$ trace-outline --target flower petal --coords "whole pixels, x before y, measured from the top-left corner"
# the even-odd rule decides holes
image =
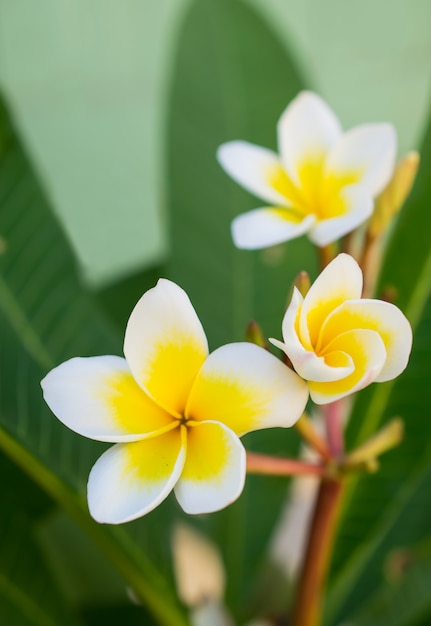
[[[396,133],[391,124],[383,123],[358,125],[343,135],[328,155],[326,166],[326,173],[336,173],[356,171],[361,174],[360,182],[368,187],[373,197],[377,195],[387,184],[394,170],[396,153]]]
[[[215,422],[202,422],[188,428],[187,439],[187,456],[183,471],[175,489],[175,494],[179,503],[185,512],[192,514],[208,513],[222,509],[238,498],[243,489],[246,471],[246,456],[244,447],[236,435],[223,424]]]
[[[341,136],[342,130],[338,120],[330,108],[318,95],[304,90],[288,106],[282,115],[278,123],[278,139],[280,154],[285,168],[288,174],[296,184],[300,183],[299,169],[305,161],[320,162]]]
[[[154,438],[126,444],[118,444],[112,447],[101,456],[91,470],[88,485],[88,501],[90,513],[97,522],[116,524],[127,522],[142,516],[151,511],[166,498],[176,483],[184,466],[185,454],[185,438],[181,436],[181,426],[176,429]]]
[[[237,182],[250,192],[268,202],[277,206],[289,206],[289,202],[284,194],[280,193],[271,182],[275,175],[283,169],[277,154],[265,148],[243,141],[231,141],[220,146],[217,152],[217,159],[225,171]]]
[[[309,334],[311,346],[316,347],[321,326],[330,313],[345,300],[360,299],[362,290],[362,272],[356,261],[350,256],[346,254],[339,254],[321,273],[310,288],[304,300],[299,321],[299,331],[302,338]]]
[[[307,385],[297,375],[274,356],[263,349],[251,343],[234,343],[223,346],[211,353],[197,376],[185,413],[190,419],[198,421],[215,420],[223,423],[240,436],[250,431],[277,426],[286,427],[290,426],[298,420],[304,410],[308,397]]]
[[[328,381],[337,380],[346,376],[352,372],[354,368],[350,358],[339,360],[336,365],[334,363],[328,364],[323,357],[316,354],[310,344],[308,334],[301,341],[297,332],[297,325],[303,299],[298,290],[294,288],[292,299],[283,319],[282,329],[283,337],[283,342],[273,339],[268,339],[271,343],[281,349],[290,359],[297,373],[306,380],[321,381]]]
[[[339,352],[345,352],[352,359],[355,367],[354,371],[343,379],[332,382],[317,382],[309,381],[310,395],[315,404],[326,404],[351,394],[363,388],[376,380],[384,365],[386,358],[386,352],[384,344],[380,336],[376,331],[359,329],[346,332],[339,335],[325,348],[326,352],[324,356],[331,362],[334,360],[332,356],[335,352],[335,359],[339,359]]]
[[[125,359],[115,356],[94,357],[70,359],[52,370],[41,382],[44,394],[45,401],[60,421],[74,431],[89,438],[108,442],[133,441],[169,425],[172,421],[172,417],[157,405],[137,384],[131,374]]]
[[[382,382],[395,378],[405,369],[410,354],[412,342],[412,331],[409,322],[400,310],[391,303],[377,300],[363,299],[343,303],[328,317],[322,328],[319,340],[319,345],[323,346],[327,344],[340,334],[355,328],[364,328],[377,331],[382,339],[386,349],[387,357],[384,365],[380,373],[376,378],[376,382]]]
[[[146,292],[137,303],[129,319],[125,335],[124,352],[131,371],[136,380],[158,404],[177,417],[181,416],[184,410],[189,392],[196,375],[208,353],[208,345],[202,326],[186,293],[177,284],[165,279],[160,279],[155,287]]]
[[[345,213],[337,217],[319,220],[311,227],[309,237],[312,242],[318,246],[323,247],[335,241],[356,228],[372,215],[374,203],[369,191],[364,185],[348,185],[339,192],[345,208]]]
[[[241,249],[259,249],[275,245],[292,239],[300,236],[309,230],[314,223],[315,218],[312,214],[305,217],[299,216],[288,209],[278,208],[263,208],[253,210],[238,216],[233,220],[231,228],[233,240],[236,246]]]

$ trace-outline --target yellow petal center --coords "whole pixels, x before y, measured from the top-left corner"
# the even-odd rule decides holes
[[[346,186],[358,182],[361,176],[360,172],[356,171],[329,174],[324,172],[324,156],[318,159],[313,158],[304,159],[298,168],[298,185],[292,181],[281,164],[274,167],[268,173],[268,182],[276,191],[285,197],[290,206],[289,211],[304,217],[313,213],[319,220],[327,219],[341,216],[347,213],[349,208],[346,200],[341,193],[342,189]]]

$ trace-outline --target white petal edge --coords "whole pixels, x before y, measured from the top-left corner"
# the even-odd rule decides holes
[[[326,162],[326,172],[361,172],[361,177],[358,182],[367,186],[373,196],[377,195],[388,183],[394,171],[397,145],[396,132],[392,125],[388,123],[363,124],[351,129],[344,134],[331,151]]]
[[[95,357],[75,357],[61,364],[49,372],[41,382],[44,399],[52,411],[63,424],[75,432],[88,438],[105,442],[120,442],[135,441],[142,438],[142,433],[137,432],[132,434],[121,429],[113,418],[112,410],[104,400],[104,392],[110,392],[106,385],[106,380],[119,373],[131,373],[126,360],[120,357],[107,355]]]
[[[308,388],[305,382],[294,372],[273,355],[252,343],[242,342],[224,345],[211,353],[198,375],[190,395],[187,413],[193,418],[195,405],[199,412],[199,390],[210,390],[206,397],[201,391],[201,396],[207,403],[205,416],[200,418],[203,421],[217,421],[225,425],[239,436],[251,431],[275,427],[290,427],[301,417],[308,399]],[[237,383],[242,404],[235,406],[236,392],[232,398],[232,407],[223,404],[223,388],[232,389]],[[241,421],[247,423],[247,427],[241,427]],[[211,387],[211,381],[215,381],[215,385]]]
[[[236,217],[232,222],[231,226],[232,238],[237,248],[250,250],[266,248],[298,237],[309,231],[315,221],[315,217],[312,214],[307,216],[300,221],[287,209],[281,209],[261,208],[247,212]]]
[[[159,279],[157,285],[145,293],[136,304],[129,318],[125,333],[124,352],[128,364],[137,383],[162,407],[175,414],[174,408],[166,405],[163,398],[154,397],[147,388],[143,371],[161,345],[167,345],[171,342],[176,343],[181,342],[185,345],[191,342],[201,351],[203,356],[202,362],[208,353],[208,345],[206,336],[200,321],[185,291],[175,283],[166,279]],[[163,372],[157,372],[157,377],[163,376]]]
[[[147,514],[163,502],[172,490],[180,477],[184,465],[186,454],[186,447],[182,445],[171,474],[163,481],[148,484],[132,475],[126,480],[124,476],[124,467],[127,462],[127,447],[134,444],[120,444],[112,445],[97,461],[91,470],[88,482],[88,505],[91,516],[99,523],[118,524],[128,522]]]
[[[368,219],[372,214],[374,206],[374,202],[368,189],[363,185],[350,185],[342,189],[340,193],[345,199],[349,207],[348,212],[344,215],[337,217],[317,221],[311,228],[309,234],[310,240],[317,246],[322,247],[336,241],[341,237],[352,231]]]
[[[195,426],[192,428],[204,428],[208,425],[212,425],[222,430],[228,442],[228,461],[224,466],[221,474],[217,474],[210,479],[186,480],[181,476],[174,489],[175,495],[180,505],[187,514],[201,514],[214,512],[224,508],[236,500],[240,495],[244,487],[246,472],[246,453],[243,445],[235,433],[223,424],[218,422],[208,421]]]
[[[238,140],[225,143],[218,148],[217,155],[217,159],[224,170],[238,183],[250,192],[260,198],[268,202],[277,206],[289,206],[289,202],[285,196],[276,191],[269,182],[269,177],[272,172],[282,167],[280,160],[277,154],[270,150],[250,143],[245,141]]]
[[[278,125],[278,136],[279,150],[284,167],[294,182],[299,183],[298,168],[305,159],[309,159],[314,157],[318,159],[327,154],[330,149],[335,145],[342,133],[341,125],[333,112],[323,100],[317,94],[307,91],[303,91],[290,103],[280,118]]]

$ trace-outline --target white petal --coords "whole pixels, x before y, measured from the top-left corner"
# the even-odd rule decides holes
[[[342,216],[317,221],[312,227],[310,231],[309,237],[312,242],[318,246],[322,247],[334,242],[347,233],[351,232],[371,216],[374,204],[370,192],[366,186],[362,185],[349,185],[345,187],[340,191],[340,195],[344,198],[347,212]]]
[[[45,400],[50,408],[60,421],[74,431],[89,438],[108,442],[133,441],[139,439],[143,436],[166,426],[172,422],[172,417],[164,411],[136,384],[125,359],[115,356],[102,356],[85,358],[73,358],[53,369],[41,382]]]
[[[279,157],[272,151],[262,147],[243,141],[231,141],[220,146],[217,152],[217,157],[220,164],[227,173],[238,183],[250,192],[268,202],[277,206],[288,206],[289,204],[285,196],[277,191],[270,183],[273,173],[278,171],[282,168]]]
[[[185,512],[192,514],[208,513],[222,509],[238,498],[244,487],[246,468],[246,456],[244,447],[236,435],[228,428],[222,424],[214,422],[202,422],[188,429],[187,442],[187,457],[182,474],[175,488],[175,494],[179,503]]]
[[[114,445],[100,457],[91,470],[88,485],[88,501],[90,513],[95,520],[102,523],[118,524],[130,521],[147,514],[162,502],[172,490],[178,479],[184,466],[185,454],[185,443],[182,439],[179,428],[154,438],[131,443]]]
[[[155,287],[146,292],[137,303],[129,319],[125,333],[124,352],[130,368],[136,380],[158,404],[176,416],[182,415],[194,379],[208,353],[207,340],[201,324],[187,295],[177,284],[165,279],[160,279]]]
[[[305,161],[320,161],[334,145],[339,138],[342,131],[338,120],[326,103],[317,95],[311,92],[304,91],[299,94],[288,106],[280,118],[278,125],[278,136],[279,148],[284,167],[294,182],[299,183],[298,168]]]
[[[297,421],[305,408],[308,397],[308,388],[304,381],[278,359],[262,348],[250,343],[234,343],[223,346],[211,353],[198,375],[190,396],[186,412],[186,416],[194,420],[202,421],[213,420],[223,423],[240,436],[250,431],[277,426],[288,427]]]
[[[354,128],[345,133],[328,156],[326,167],[327,173],[356,172],[360,175],[358,182],[367,186],[373,196],[379,193],[389,181],[394,170],[396,153],[396,134],[392,125],[385,123],[365,124]]]
[[[253,210],[238,216],[233,220],[231,228],[233,240],[236,246],[241,249],[259,249],[275,245],[292,239],[300,236],[307,232],[314,223],[315,218],[312,214],[305,217],[298,217],[288,209],[279,209],[263,208]]]
[[[358,263],[348,254],[339,254],[321,273],[312,285],[305,298],[302,307],[299,326],[302,337],[309,333],[311,345],[316,347],[320,329],[328,315],[345,300],[360,299],[362,290],[362,273]]]

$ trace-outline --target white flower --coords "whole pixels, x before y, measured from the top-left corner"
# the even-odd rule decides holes
[[[372,214],[373,199],[387,184],[394,168],[396,152],[396,136],[393,127],[386,123],[364,124],[343,133],[338,120],[323,100],[312,92],[301,92],[289,105],[280,118],[278,125],[279,155],[267,149],[242,141],[233,141],[222,145],[218,151],[219,162],[231,177],[255,195],[270,203],[269,207],[256,209],[236,217],[232,224],[232,234],[236,246],[245,249],[257,249],[274,245],[308,233],[312,242],[321,247],[330,243],[356,228]]]
[[[117,443],[102,455],[91,470],[88,486],[89,513],[99,522],[118,523],[132,520],[149,512],[162,502],[173,489],[182,508],[189,513],[206,513],[225,507],[240,495],[245,481],[245,451],[239,437],[249,431],[276,426],[291,426],[303,412],[308,396],[307,384],[271,354],[250,343],[227,344],[208,355],[207,339],[199,320],[185,292],[173,282],[161,279],[155,287],[144,294],[133,310],[126,329],[124,347],[125,359],[115,356],[73,358],[51,371],[42,382],[45,400],[59,419],[71,429],[89,438]]]
[[[346,254],[339,254],[323,271],[313,284],[304,299],[296,288],[284,317],[282,326],[283,342],[270,338],[272,343],[282,349],[289,358],[298,374],[308,382],[311,397],[316,404],[327,404],[363,388],[373,382],[382,382],[395,378],[404,370],[407,364],[412,344],[412,332],[409,322],[397,307],[387,302],[370,299],[361,299],[362,285],[362,272],[354,259]]]

